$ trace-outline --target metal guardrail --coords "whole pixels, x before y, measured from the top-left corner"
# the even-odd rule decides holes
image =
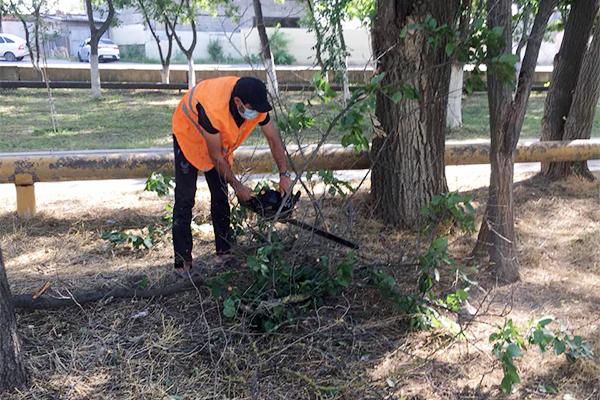
[[[172,174],[173,153],[169,148],[154,149],[67,151],[53,152],[0,153],[0,183],[15,183],[17,191],[17,213],[22,216],[32,215],[35,211],[35,182],[48,182],[82,180],[97,180],[140,178],[148,177],[154,171]],[[579,161],[584,160],[600,159],[600,139],[542,142],[520,142],[516,149],[515,162]],[[301,149],[288,147],[293,163],[300,168],[339,170],[351,170],[366,169],[371,166],[368,152],[357,153],[352,148],[344,148],[339,145],[325,145],[320,148],[312,163],[305,165],[316,147],[309,145]],[[489,162],[490,142],[463,142],[461,143],[447,143],[445,150],[445,165],[485,164]],[[251,171],[255,173],[268,173],[274,171],[269,147],[242,147],[235,152],[236,157],[235,170],[240,171]]]

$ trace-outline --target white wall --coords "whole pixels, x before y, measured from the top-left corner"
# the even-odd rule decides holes
[[[238,59],[243,58],[236,49],[240,41],[239,33],[228,34],[227,37],[224,33],[216,32],[197,32],[197,40],[195,49],[193,55],[194,59],[209,59],[207,47],[211,40],[219,40],[225,56]],[[156,42],[150,31],[146,29],[144,38],[135,44],[144,44],[147,58],[159,60],[159,54]],[[188,47],[192,40],[192,33],[189,31],[178,32],[184,47]],[[168,44],[164,31],[159,33],[161,40],[162,51],[166,51]],[[175,40],[173,42],[173,56],[182,53],[179,48]],[[118,44],[134,44],[122,42],[120,37],[113,36],[113,40]],[[231,34],[231,42],[227,39]],[[243,49],[239,49],[244,53]]]
[[[311,65],[315,63],[315,53],[313,48],[316,41],[315,34],[304,28],[282,28],[279,30],[288,40],[288,47],[289,51],[296,59],[297,64]],[[364,66],[369,60],[371,56],[370,39],[370,35],[366,29],[345,29],[344,36],[350,55],[348,59],[348,64],[353,65]],[[258,53],[260,49],[260,42],[257,29],[242,29],[241,41],[240,48],[247,46],[250,53]],[[276,28],[267,28],[267,33],[270,36]]]
[[[118,44],[123,45],[128,45],[141,44],[145,43],[146,39],[146,32],[143,24],[134,24],[130,25],[127,25],[110,28],[110,36],[113,41]]]
[[[23,28],[22,23],[19,21],[3,19],[2,24],[3,29],[3,33],[13,34],[22,38],[25,39],[25,32]]]

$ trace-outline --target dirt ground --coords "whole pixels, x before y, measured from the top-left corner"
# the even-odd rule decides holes
[[[409,332],[404,316],[396,313],[390,303],[362,281],[356,281],[343,294],[306,313],[302,318],[272,334],[255,332],[245,324],[221,318],[221,305],[202,284],[194,291],[160,299],[105,301],[53,311],[18,312],[18,327],[32,381],[29,387],[2,399],[432,399],[481,399],[506,397],[498,391],[503,371],[491,352],[488,336],[509,317],[522,327],[531,319],[550,314],[562,320],[567,328],[588,340],[595,354],[593,359],[571,363],[550,354],[542,355],[532,347],[518,363],[522,382],[508,399],[600,399],[600,189],[599,179],[591,183],[574,178],[553,184],[522,172],[515,187],[517,236],[522,280],[512,285],[497,286],[488,267],[481,265],[473,277],[482,288],[474,291],[472,303],[482,310],[476,322],[469,326],[468,340],[451,341],[442,332]],[[141,190],[122,190],[105,183],[97,193],[46,189],[38,215],[27,221],[16,219],[10,193],[0,195],[0,241],[13,294],[29,293],[49,281],[53,295],[94,287],[126,285],[140,275],[146,275],[151,286],[159,286],[169,277],[172,260],[169,240],[150,250],[134,252],[114,248],[99,237],[104,230],[138,228],[160,221],[165,201]],[[361,243],[361,268],[372,268],[366,260],[394,275],[399,282],[414,285],[415,269],[404,264],[414,246],[414,234],[387,230],[367,216],[368,197],[365,191],[356,196],[348,219],[330,220],[330,228]],[[450,189],[472,193],[480,214],[487,194],[481,177],[449,178]],[[195,236],[195,253],[198,258],[210,259],[213,235],[206,231]],[[451,240],[452,255],[464,259],[474,244],[475,237],[456,237]],[[199,223],[208,223],[207,193],[199,193],[196,209]],[[555,385],[559,394],[544,394],[544,385]]]

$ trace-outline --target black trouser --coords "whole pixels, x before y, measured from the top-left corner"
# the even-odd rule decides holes
[[[195,199],[198,170],[188,162],[173,136],[174,146],[175,185],[175,203],[173,209],[173,225],[172,229],[175,263],[175,268],[181,268],[184,261],[191,261],[193,244],[191,230],[192,210],[195,203]],[[232,231],[230,227],[230,210],[228,200],[228,187],[215,168],[204,173],[211,195],[211,216],[215,237],[216,254],[225,254],[230,251],[232,240]]]

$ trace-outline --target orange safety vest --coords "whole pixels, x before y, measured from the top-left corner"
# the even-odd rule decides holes
[[[221,136],[223,153],[231,167],[233,160],[233,151],[241,145],[254,129],[259,122],[264,120],[266,113],[260,113],[255,119],[245,120],[239,128],[229,110],[229,103],[233,89],[239,77],[230,76],[211,79],[201,81],[182,97],[172,117],[172,130],[185,157],[194,167],[201,171],[208,171],[215,167],[208,151],[207,145],[198,122],[197,103],[201,104],[214,128],[218,130]]]

